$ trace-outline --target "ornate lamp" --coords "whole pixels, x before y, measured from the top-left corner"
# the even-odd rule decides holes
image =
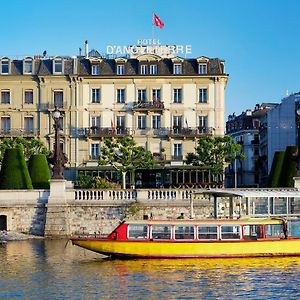
[[[54,121],[54,125],[53,126],[55,130],[55,134],[54,151],[48,158],[48,162],[53,165],[52,172],[52,179],[64,179],[63,174],[63,169],[64,165],[67,161],[67,158],[63,152],[60,146],[60,131],[61,127],[60,126],[60,122],[61,112],[55,106],[55,109],[52,114],[52,117]]]

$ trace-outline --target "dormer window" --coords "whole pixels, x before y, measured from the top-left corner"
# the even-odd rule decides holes
[[[141,75],[147,75],[148,73],[148,65],[141,65]]]
[[[53,73],[56,74],[61,74],[63,71],[63,60],[60,58],[56,58],[55,60],[54,58],[53,65]]]
[[[91,68],[92,74],[93,75],[100,75],[100,66],[96,64],[93,64]]]
[[[23,74],[32,74],[33,72],[33,62],[32,58],[26,58],[23,62]]]
[[[3,58],[1,61],[1,74],[9,74],[9,59],[7,58]]]
[[[198,68],[198,74],[204,75],[202,74],[207,74],[207,64],[205,63],[199,63]]]
[[[117,65],[117,75],[124,75],[125,73],[125,68],[124,64],[119,64],[121,65]]]
[[[150,75],[156,75],[158,73],[158,69],[157,65],[150,65]]]
[[[178,75],[182,74],[182,64],[180,63],[175,63],[173,66],[173,73],[174,75]]]

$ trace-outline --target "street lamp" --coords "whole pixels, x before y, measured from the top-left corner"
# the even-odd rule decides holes
[[[52,172],[52,179],[64,179],[63,174],[63,168],[65,163],[67,162],[67,158],[63,152],[60,146],[60,129],[61,131],[60,122],[61,112],[55,106],[55,109],[52,114],[52,117],[54,121],[54,125],[53,126],[55,130],[55,131],[54,152],[53,152],[50,157],[49,155],[48,162],[53,165]]]

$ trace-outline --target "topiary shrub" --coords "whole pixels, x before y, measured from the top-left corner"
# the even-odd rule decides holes
[[[36,189],[49,189],[50,187],[49,181],[50,179],[50,172],[47,160],[45,155],[43,154],[37,154],[31,156],[28,163],[28,168],[29,172],[32,182],[33,187]]]
[[[0,175],[0,189],[31,189],[33,188],[31,180],[25,160],[23,152],[21,148],[11,148],[5,150],[4,157],[2,163]]]
[[[279,187],[279,181],[282,170],[283,163],[285,154],[285,151],[276,151],[274,155],[274,156],[270,173],[268,179],[268,187]]]

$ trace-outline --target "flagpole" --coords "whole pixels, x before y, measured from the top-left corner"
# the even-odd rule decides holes
[[[154,12],[152,12],[152,42],[154,39]]]

